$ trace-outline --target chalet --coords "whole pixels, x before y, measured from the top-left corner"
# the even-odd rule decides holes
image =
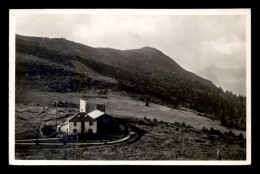
[[[69,120],[68,119],[68,124],[66,125],[68,134],[87,133],[92,133],[94,134],[99,133],[110,132],[116,128],[118,126],[114,118],[105,113],[105,105],[96,105],[96,107],[93,111],[89,112],[90,111],[89,106],[84,100],[80,100],[80,106],[79,113],[78,113]]]
[[[69,120],[68,125],[68,134],[84,133],[91,132],[96,133],[97,131],[97,121],[93,118],[88,115],[88,114],[79,112],[81,113],[77,113],[73,118]]]

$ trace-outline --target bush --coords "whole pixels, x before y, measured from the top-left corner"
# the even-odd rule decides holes
[[[209,131],[211,132],[209,133],[213,133],[215,131],[213,127],[211,127]]]
[[[56,132],[56,130],[53,125],[44,125],[42,129],[43,136],[44,135],[48,136],[51,135],[55,132]]]
[[[209,131],[211,134],[220,135],[221,133],[219,130],[215,130],[215,129],[211,127]]]
[[[145,125],[145,121],[141,120],[139,120],[138,123],[138,125]]]
[[[227,122],[224,117],[222,120],[221,118],[221,125],[223,126],[227,126]]]
[[[228,129],[229,128],[233,128],[234,126],[234,122],[233,121],[229,121],[227,124]]]
[[[235,129],[239,129],[239,127],[237,123],[235,123],[234,126]]]
[[[228,132],[228,136],[235,137],[235,135],[231,130]]]
[[[180,123],[176,122],[174,122],[173,125],[176,126],[180,126]]]
[[[244,137],[242,133],[240,133],[238,137],[240,138],[238,139],[243,139]]]

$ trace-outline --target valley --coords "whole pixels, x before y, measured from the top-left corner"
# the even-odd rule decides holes
[[[106,112],[111,116],[127,120],[147,133],[143,135],[135,142],[125,142],[120,144],[92,147],[79,147],[78,159],[119,160],[157,160],[222,159],[243,160],[246,156],[246,97],[237,96],[229,92],[225,92],[220,88],[216,87],[212,82],[184,69],[173,60],[155,48],[147,47],[130,50],[119,50],[108,48],[94,48],[63,39],[56,39],[29,37],[17,35],[16,42],[16,64],[15,115],[15,140],[32,139],[37,138],[39,125],[46,121],[78,113],[80,98],[91,104],[102,104],[106,106]],[[60,147],[44,148],[33,146],[24,149],[16,148],[16,159],[73,159],[76,153],[73,147],[69,152],[67,147]],[[58,106],[56,117],[55,101],[62,104]],[[220,150],[222,157],[215,153]],[[189,153],[193,151],[200,151],[197,153]]]

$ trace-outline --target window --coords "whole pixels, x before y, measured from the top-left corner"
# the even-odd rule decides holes
[[[74,126],[77,126],[77,122],[74,122]]]
[[[77,129],[73,129],[73,132],[76,133],[77,131]]]
[[[91,121],[90,120],[89,125],[93,125],[95,124]]]

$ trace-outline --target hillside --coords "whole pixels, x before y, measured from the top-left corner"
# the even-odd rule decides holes
[[[241,136],[235,136],[230,133],[222,134],[213,129],[205,129],[199,130],[195,129],[190,126],[176,122],[172,123],[160,122],[148,120],[128,118],[127,121],[148,132],[135,140],[130,140],[122,143],[106,145],[93,146],[79,145],[75,149],[75,145],[60,145],[56,146],[52,145],[45,146],[41,144],[36,146],[34,144],[30,145],[16,145],[15,154],[15,158],[19,160],[100,160],[173,160],[238,160],[246,160],[246,140]]]
[[[145,47],[140,49],[124,50],[119,50],[108,48],[95,48],[76,43],[62,38],[56,39],[33,37],[28,37],[16,35],[16,89],[29,90],[36,89],[41,91],[58,92],[81,92],[90,89],[111,90],[124,92],[138,100],[144,100],[176,108],[180,107],[184,107],[205,113],[215,118],[223,120],[223,124],[227,124],[232,127],[241,128],[245,129],[245,98],[241,97],[237,97],[231,93],[226,93],[211,82],[185,70],[172,59],[155,48]],[[22,96],[16,96],[17,101]]]
[[[77,59],[80,61],[88,60],[86,61],[92,61],[126,70],[131,71],[137,70],[141,70],[149,72],[154,71],[163,71],[169,73],[174,73],[179,75],[199,82],[210,87],[215,87],[212,82],[202,78],[193,73],[189,72],[185,70],[172,59],[164,54],[160,51],[154,48],[148,47],[144,47],[140,49],[126,50],[119,50],[108,48],[95,48],[76,43],[63,39],[54,39],[31,37],[26,37],[17,35],[16,40],[16,47],[17,52],[29,54],[52,61],[59,63],[63,65],[73,66],[71,61]]]
[[[223,68],[213,65],[210,66],[198,72],[197,74],[205,78],[210,80],[215,84],[218,86],[219,86],[225,90],[228,90],[241,95],[246,96],[246,70],[244,69],[231,69]]]

